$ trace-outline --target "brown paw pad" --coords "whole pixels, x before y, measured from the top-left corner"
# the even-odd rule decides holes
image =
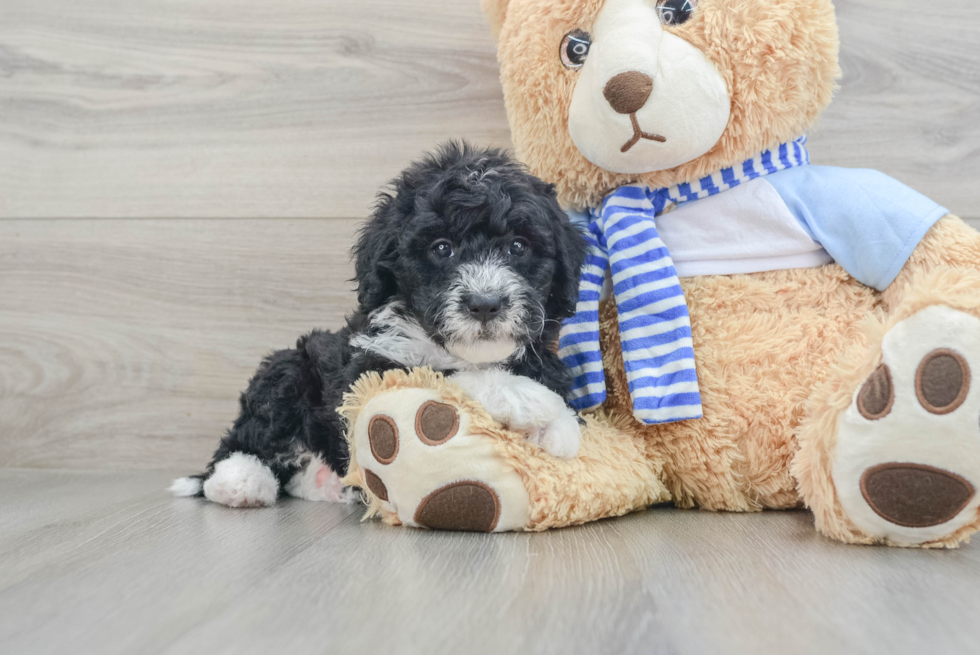
[[[861,490],[866,502],[879,516],[892,523],[904,527],[921,528],[939,525],[953,519],[968,504],[975,494],[975,489],[967,480],[953,473],[927,465],[907,463],[887,463],[868,468],[861,477]]]
[[[399,438],[397,425],[391,417],[380,414],[373,417],[369,423],[368,432],[370,447],[375,459],[382,464],[389,464],[394,461],[399,449]]]
[[[933,351],[923,359],[916,373],[916,393],[919,401],[926,410],[937,415],[949,414],[959,408],[965,401],[970,388],[971,378],[970,368],[966,361],[960,354],[948,349],[939,349]]]
[[[864,384],[858,396],[857,405],[859,411],[863,417],[869,420],[877,420],[885,417],[891,412],[895,398],[894,387],[890,371],[887,365],[882,364],[870,375]]]
[[[451,484],[434,491],[422,500],[415,513],[415,523],[431,529],[482,532],[493,532],[500,517],[501,508],[498,496],[491,488],[481,482],[463,481]]]
[[[370,491],[381,500],[388,501],[388,492],[386,487],[378,475],[367,469],[364,470],[365,483]]]
[[[452,406],[434,401],[428,401],[421,406],[416,415],[415,426],[418,437],[425,444],[434,446],[442,444],[455,436],[459,428],[459,414]]]

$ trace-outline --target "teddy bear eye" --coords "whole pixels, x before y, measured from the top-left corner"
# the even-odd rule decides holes
[[[684,23],[692,17],[698,0],[658,0],[656,7],[661,23],[667,26],[679,25]]]
[[[562,41],[560,49],[560,57],[564,66],[569,69],[577,69],[583,66],[588,55],[591,45],[591,36],[582,30],[575,30],[565,35]]]

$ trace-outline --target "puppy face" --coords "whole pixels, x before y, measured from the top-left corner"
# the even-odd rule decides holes
[[[584,242],[559,207],[552,187],[531,176],[500,151],[474,149],[453,143],[409,168],[393,183],[394,193],[382,195],[375,215],[363,229],[355,249],[360,312],[368,313],[396,301],[408,316],[422,326],[431,339],[457,357],[476,364],[503,361],[557,335],[560,320],[574,314],[578,291],[578,276],[584,257]]]

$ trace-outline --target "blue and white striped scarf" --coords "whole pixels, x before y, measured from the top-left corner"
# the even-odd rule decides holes
[[[656,190],[640,185],[623,186],[607,196],[600,207],[591,211],[592,220],[586,238],[590,251],[582,271],[577,314],[563,323],[559,344],[559,355],[574,374],[572,405],[580,411],[596,408],[606,400],[606,389],[599,344],[598,307],[607,268],[611,267],[614,296],[617,304],[621,346],[635,418],[649,425],[701,418],[702,409],[695,364],[689,313],[670,253],[660,239],[654,219],[669,207],[712,196],[754,179],[789,168],[810,164],[804,136],[773,151],[767,150],[745,161],[741,166],[727,168],[694,182]]]

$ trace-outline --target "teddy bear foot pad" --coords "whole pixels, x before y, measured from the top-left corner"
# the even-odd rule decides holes
[[[939,305],[928,307],[896,325],[882,341],[882,362],[856,392],[850,407],[842,414],[832,477],[841,504],[849,519],[866,535],[898,545],[913,546],[941,540],[976,520],[980,501],[977,490],[980,485],[980,318]]]
[[[518,474],[502,464],[492,440],[471,428],[469,415],[450,398],[442,398],[436,389],[402,389],[397,394],[383,393],[370,399],[353,428],[356,461],[363,473],[365,485],[380,502],[382,511],[404,525],[434,529],[485,532],[520,529],[527,521],[529,501],[527,492]]]

